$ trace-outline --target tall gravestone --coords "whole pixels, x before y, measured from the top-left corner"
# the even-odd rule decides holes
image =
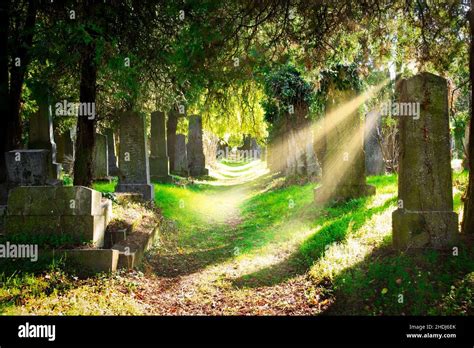
[[[108,169],[109,175],[113,176],[117,176],[119,169],[118,171],[116,152],[115,144],[116,142],[116,137],[114,132],[113,129],[109,128],[105,130],[105,134],[107,137],[107,141],[108,163]]]
[[[107,136],[95,132],[95,137],[93,153],[93,161],[92,172],[94,180],[106,179],[109,177],[108,166],[108,143]]]
[[[205,158],[203,148],[203,140],[202,121],[202,117],[198,115],[194,115],[189,117],[188,141],[187,148],[187,157],[189,170],[189,174],[192,176],[208,175],[209,173],[205,166]]]
[[[150,179],[161,182],[171,182],[171,177],[169,174],[169,159],[167,149],[166,129],[165,114],[162,112],[156,111],[151,114],[151,151],[149,160],[150,162]]]
[[[176,135],[178,123],[178,119],[179,115],[178,111],[173,108],[168,112],[168,118],[166,126],[167,138],[167,148],[169,159],[169,166],[171,170],[174,170],[174,154],[176,153],[175,149],[176,139]]]
[[[175,151],[175,156],[174,169],[173,169],[176,174],[183,176],[188,176],[189,174],[187,157],[186,142],[186,138],[184,134],[176,134]]]
[[[120,124],[119,163],[119,181],[115,192],[130,192],[141,193],[144,199],[153,201],[154,197],[154,189],[150,182],[150,177],[148,155],[146,144],[145,119],[138,113],[132,111],[128,111],[121,114],[120,119]]]
[[[366,118],[364,136],[364,145],[366,168],[366,175],[381,175],[385,173],[385,165],[381,148],[379,142],[377,138],[377,130],[381,123],[381,113],[376,111],[372,111],[366,114]]]
[[[402,80],[397,88],[397,103],[420,103],[420,114],[416,117],[400,117],[399,122],[400,150],[399,155],[398,208],[392,215],[393,233],[393,244],[398,249],[428,247],[439,248],[447,246],[456,240],[458,229],[458,216],[453,210],[452,173],[451,169],[448,103],[448,87],[447,82],[444,78],[428,73],[423,73],[408,79]]]
[[[39,110],[30,117],[29,124],[29,136],[28,149],[38,150],[41,149],[49,151],[49,155],[50,159],[49,163],[48,174],[51,181],[56,181],[59,177],[61,166],[57,163],[56,156],[56,145],[54,139],[52,115],[51,109],[48,104],[44,102],[39,102]]]
[[[349,102],[355,99],[357,95],[356,91],[350,90],[337,90],[333,84],[329,89],[326,111],[323,128],[325,133],[325,148],[322,167],[322,185],[315,190],[315,200],[317,204],[333,201],[344,201],[352,199],[375,194],[375,187],[366,184],[365,163],[365,158],[363,148],[363,127],[361,118],[357,109],[344,116],[338,117],[338,114],[345,111]],[[329,120],[328,117],[335,117]]]

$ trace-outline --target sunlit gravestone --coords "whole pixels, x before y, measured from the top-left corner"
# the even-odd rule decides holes
[[[351,106],[350,102],[356,98],[357,92],[353,90],[338,90],[332,85],[329,89],[323,128],[325,143],[325,148],[322,163],[322,176],[321,187],[316,188],[314,193],[315,203],[322,204],[333,201],[344,201],[375,194],[375,187],[366,184],[365,163],[365,157],[363,149],[363,137],[364,133],[363,120],[357,107]]]
[[[109,175],[108,152],[108,141],[107,136],[97,133],[95,135],[95,139],[93,153],[93,164],[92,171],[94,180],[100,180],[107,179]]]
[[[176,134],[175,142],[174,169],[173,171],[177,174],[183,176],[188,176],[189,174],[187,157],[186,142],[186,136],[183,134]]]
[[[208,171],[205,167],[205,158],[204,154],[203,145],[202,116],[194,115],[189,117],[188,141],[187,148],[187,156],[189,172],[190,176],[195,176],[208,175]]]
[[[420,105],[420,113],[414,117],[404,116],[399,118],[399,130],[400,142],[398,192],[398,209],[392,214],[393,232],[393,243],[396,248],[401,249],[427,247],[439,248],[447,246],[456,240],[458,229],[458,216],[453,210],[452,181],[452,173],[450,163],[450,147],[447,79],[428,73],[423,73],[401,82],[397,87],[397,100],[400,105],[410,106]]]
[[[158,111],[151,113],[151,151],[149,160],[150,162],[150,179],[161,182],[171,182],[171,177],[169,174],[169,160],[167,148],[166,130],[165,113]]]
[[[146,147],[145,121],[143,116],[136,112],[128,111],[120,114],[120,124],[119,163],[119,180],[116,188],[116,192],[120,192],[141,193],[144,199],[153,201],[154,197],[154,190],[150,182],[148,155]]]

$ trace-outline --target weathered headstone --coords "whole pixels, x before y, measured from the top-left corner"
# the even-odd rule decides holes
[[[421,107],[418,117],[401,117],[399,121],[400,147],[399,159],[398,196],[398,209],[392,213],[393,235],[393,244],[398,249],[429,247],[438,248],[447,246],[456,240],[458,229],[458,216],[453,211],[453,200],[451,162],[449,147],[448,87],[447,82],[444,78],[428,73],[423,73],[406,80],[402,80],[397,88],[398,103],[420,103]]]
[[[117,161],[115,144],[116,142],[116,136],[114,132],[111,128],[109,128],[105,130],[105,135],[107,136],[107,140],[108,162],[108,167],[109,175],[113,176],[117,176],[119,172]]]
[[[165,113],[157,111],[152,113],[151,114],[151,151],[149,160],[150,162],[150,179],[161,182],[171,182],[171,177],[169,174],[169,160],[167,148]]]
[[[120,119],[120,124],[119,163],[119,181],[115,192],[132,192],[141,193],[144,199],[153,201],[154,197],[154,189],[150,182],[150,177],[148,155],[146,144],[145,121],[143,116],[138,113],[132,111],[128,111],[121,114]]]
[[[56,159],[62,166],[66,172],[70,171],[73,164],[75,155],[74,150],[74,142],[73,142],[71,130],[68,130],[63,133],[55,136],[57,148],[57,152]]]
[[[398,249],[429,247],[439,248],[447,246],[456,240],[458,229],[458,216],[453,211],[452,174],[450,163],[448,100],[448,87],[447,82],[444,78],[428,73],[423,73],[408,79],[402,80],[397,89],[398,103],[420,104],[420,113],[417,118],[413,117],[400,117],[399,122],[400,150],[399,154],[398,209],[392,213],[393,235],[393,244]]]
[[[365,167],[365,158],[363,148],[363,132],[364,128],[361,124],[362,120],[357,109],[344,116],[338,117],[345,105],[354,99],[357,95],[356,91],[350,90],[337,90],[333,84],[329,90],[324,123],[325,141],[326,143],[322,167],[322,186],[315,189],[315,199],[316,203],[324,203],[332,201],[343,201],[347,200],[375,194],[375,187],[366,184]],[[333,118],[337,119],[336,123]]]
[[[167,139],[167,150],[169,158],[169,167],[172,172],[175,166],[174,165],[174,157],[175,151],[176,135],[178,123],[178,119],[179,115],[178,111],[173,108],[168,112],[168,117],[166,125]]]
[[[21,234],[26,235],[62,236],[71,243],[92,242],[95,247],[103,247],[105,230],[111,218],[111,200],[103,199],[100,192],[81,186],[35,186],[31,187],[21,186],[11,190],[9,195],[5,227],[7,235]]]
[[[51,109],[47,103],[40,102],[38,111],[32,115],[29,121],[29,138],[28,149],[41,149],[48,150],[50,155],[49,175],[51,180],[57,180],[59,177],[61,166],[57,163],[56,156],[56,145],[54,141],[53,125]]]
[[[30,150],[14,150],[10,151],[5,154],[6,158],[7,176],[9,184],[13,187],[18,185],[25,186],[50,185],[54,185],[59,184],[57,180],[51,178],[51,158],[50,151],[45,149],[34,149]]]
[[[95,139],[93,153],[93,162],[92,171],[94,180],[101,180],[108,179],[109,175],[108,168],[109,168],[108,163],[108,145],[107,136],[95,132]]]
[[[364,138],[364,145],[366,168],[366,175],[381,175],[385,173],[385,165],[383,157],[382,150],[379,143],[377,139],[377,130],[381,123],[381,113],[374,111],[370,111],[366,116]]]
[[[184,134],[176,134],[175,153],[174,172],[179,175],[184,176],[188,176],[189,174],[186,145],[186,138]]]
[[[198,115],[194,115],[189,117],[188,141],[187,148],[187,157],[190,175],[193,176],[209,175],[208,169],[205,168],[205,158],[203,148],[203,142],[202,137],[203,133],[202,128],[202,117]]]

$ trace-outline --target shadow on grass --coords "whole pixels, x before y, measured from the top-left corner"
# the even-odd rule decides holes
[[[169,254],[151,253],[147,258],[148,265],[152,267],[154,273],[159,276],[168,277],[185,276],[197,272],[210,265],[224,261],[233,256],[233,245],[225,245],[227,246],[218,247],[211,249],[180,254],[180,253]]]
[[[474,245],[472,237],[462,239],[459,245],[459,256],[453,256],[451,249],[441,250],[420,249],[402,253],[393,249],[391,245],[391,238],[386,239],[382,245],[375,249],[360,262],[341,272],[331,280],[336,300],[326,313],[330,315],[472,315],[474,311],[474,305],[472,284],[462,284],[463,279],[467,279],[467,275],[474,272]]]
[[[348,203],[330,207],[329,212],[334,208],[340,207],[344,210],[351,209],[331,218],[334,220],[326,224],[298,247],[298,250],[282,261],[276,264],[253,273],[245,275],[233,280],[233,285],[237,287],[249,287],[272,286],[283,282],[289,279],[307,272],[313,263],[323,256],[326,248],[333,244],[344,240],[350,231],[356,231],[362,227],[373,215],[381,213],[387,209],[397,201],[395,197],[386,200],[382,205],[368,209],[366,208],[369,198],[363,198],[352,201]],[[322,217],[319,219],[324,219],[327,217]]]

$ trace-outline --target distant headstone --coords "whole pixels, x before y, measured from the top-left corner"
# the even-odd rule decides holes
[[[428,73],[423,73],[402,81],[397,88],[397,102],[401,105],[420,105],[420,114],[416,117],[400,117],[399,122],[400,150],[399,154],[398,209],[392,213],[393,235],[393,244],[398,249],[429,247],[438,248],[445,247],[456,240],[458,229],[458,216],[453,210],[452,172],[451,168],[448,105],[448,87],[447,82],[444,78]]]
[[[260,145],[258,144],[256,139],[252,137],[250,141],[250,149],[252,152],[252,157],[254,160],[261,159],[261,153],[262,151]]]
[[[187,157],[190,175],[195,176],[208,175],[209,173],[205,166],[205,158],[203,148],[203,142],[202,138],[203,134],[202,127],[202,117],[197,115],[189,116],[188,142],[187,147]]]
[[[149,160],[150,162],[150,179],[161,182],[171,182],[171,177],[169,174],[169,159],[167,149],[166,129],[165,114],[162,112],[158,111],[151,113],[151,151]]]
[[[321,173],[321,167],[314,150],[314,143],[313,145],[314,139],[313,134],[310,130],[306,132],[307,138],[305,153],[306,159],[305,158],[306,166],[306,171],[308,176],[315,177],[320,177]]]
[[[21,186],[11,190],[9,194],[5,227],[7,236],[18,234],[70,237],[65,239],[72,243],[92,242],[95,247],[103,247],[105,230],[111,218],[111,200],[103,199],[100,192],[81,186],[37,186],[31,187]]]
[[[64,133],[56,135],[55,139],[56,139],[57,152],[56,159],[62,166],[66,172],[70,171],[74,161],[75,156],[75,152],[71,129],[64,132]]]
[[[119,181],[115,192],[130,192],[141,193],[144,199],[153,201],[154,197],[154,189],[150,182],[150,176],[148,156],[148,152],[146,146],[145,120],[140,114],[132,111],[128,111],[121,114],[120,121],[119,166]]]
[[[357,109],[346,115],[342,116],[341,106],[346,105],[357,96],[356,90],[337,90],[333,84],[329,90],[323,129],[324,128],[326,143],[322,167],[322,185],[315,190],[315,200],[318,204],[333,201],[344,201],[352,199],[375,194],[375,187],[366,184],[365,167],[365,158],[363,148],[363,127],[361,123],[361,119]]]
[[[29,138],[28,149],[41,149],[48,150],[50,155],[51,161],[50,159],[51,165],[49,166],[50,176],[50,180],[57,180],[59,177],[61,166],[57,163],[56,156],[56,145],[54,139],[52,115],[50,107],[47,103],[40,102],[38,111],[31,116],[29,122]]]
[[[364,137],[364,145],[366,168],[366,175],[381,175],[385,173],[385,165],[383,157],[382,150],[379,143],[377,139],[377,130],[381,123],[381,113],[376,111],[372,111],[366,114]]]
[[[175,153],[174,172],[179,175],[184,176],[188,176],[189,174],[186,145],[186,139],[185,135],[181,134],[176,134]]]
[[[113,176],[117,176],[119,172],[118,165],[117,166],[116,146],[115,148],[116,140],[116,136],[114,132],[111,128],[109,128],[105,130],[105,135],[107,136],[107,140],[108,162],[108,167],[109,175]]]
[[[172,172],[174,168],[174,157],[175,151],[176,135],[178,123],[178,119],[179,115],[178,111],[173,108],[168,112],[168,119],[166,124],[167,140],[167,149],[169,160],[169,167]]]
[[[95,132],[95,137],[93,153],[93,162],[92,171],[94,180],[100,180],[107,179],[109,176],[108,167],[109,169],[108,160],[108,145],[107,136]]]
[[[206,164],[208,166],[214,166],[217,160],[217,149],[219,141],[219,139],[216,135],[209,131],[203,131],[203,147]]]

